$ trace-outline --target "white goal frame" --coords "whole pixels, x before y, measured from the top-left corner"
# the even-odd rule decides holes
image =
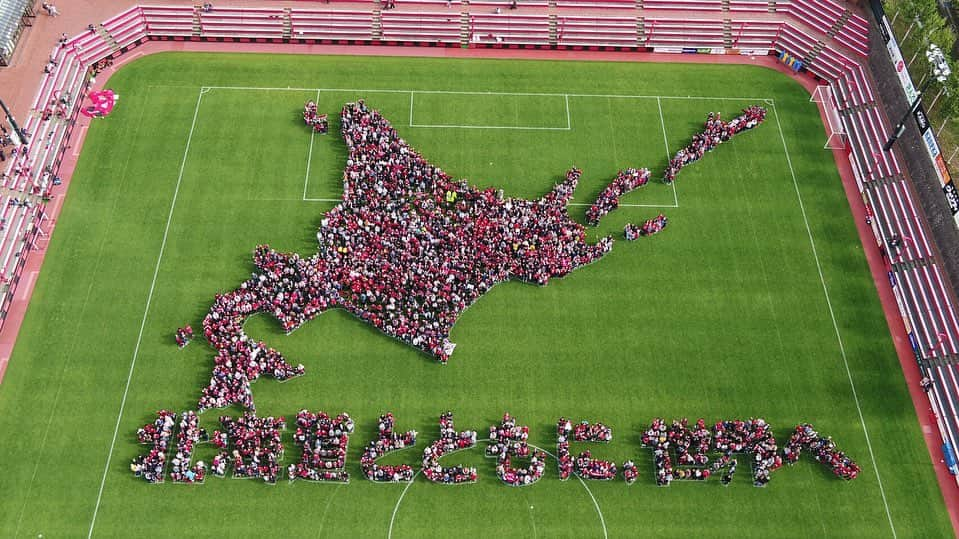
[[[818,103],[821,105],[826,121],[827,139],[824,145],[824,149],[846,149],[846,134],[845,129],[839,115],[838,108],[831,86],[825,85],[820,85],[816,87],[811,96],[810,101]]]

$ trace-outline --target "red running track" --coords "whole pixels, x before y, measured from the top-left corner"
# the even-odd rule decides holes
[[[115,61],[114,65],[100,75],[94,89],[102,89],[104,81],[123,65],[142,56],[167,51],[242,52],[377,56],[522,59],[637,62],[733,64],[755,65],[782,72],[804,87],[810,94],[818,84],[812,77],[797,74],[771,56],[757,57],[734,55],[705,55],[626,52],[439,48],[374,46],[277,44],[149,41]],[[940,454],[943,443],[928,398],[919,385],[921,374],[913,354],[887,275],[885,264],[870,227],[866,222],[866,210],[845,150],[832,150],[833,154],[894,344],[954,530],[959,532],[959,486],[943,462]],[[46,253],[45,246],[27,254],[23,277],[0,333],[0,381],[1,383]],[[61,169],[63,184],[54,190],[54,197],[46,210],[50,219],[46,232],[52,235],[91,119],[81,116]],[[828,120],[820,105],[820,114],[825,125]]]

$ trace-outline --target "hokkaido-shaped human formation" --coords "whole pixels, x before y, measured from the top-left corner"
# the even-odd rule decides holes
[[[239,404],[255,410],[250,384],[263,373],[281,381],[303,374],[303,365],[291,366],[279,352],[246,336],[243,322],[254,313],[271,313],[289,333],[330,308],[343,308],[368,324],[446,363],[455,348],[448,335],[462,312],[496,284],[514,278],[541,285],[595,261],[610,251],[614,240],[606,236],[594,244],[587,243],[585,227],[571,218],[566,210],[582,171],[569,169],[564,180],[538,200],[506,197],[493,188],[478,189],[450,176],[415,152],[380,113],[359,102],[346,104],[341,113],[341,132],[348,148],[342,201],[324,216],[317,234],[319,251],[309,259],[258,246],[253,257],[257,271],[235,291],[217,296],[203,323],[204,335],[216,351],[212,376],[200,399],[199,410]],[[671,182],[677,171],[735,134],[763,122],[766,110],[755,105],[727,124],[711,113],[705,130],[675,156],[667,172]],[[647,183],[649,170],[626,169],[600,195],[588,212],[590,225],[617,207],[621,196]]]

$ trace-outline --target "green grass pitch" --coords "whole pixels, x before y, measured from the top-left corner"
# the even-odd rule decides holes
[[[166,53],[139,59],[107,82],[122,98],[114,114],[91,127],[0,394],[0,537],[85,537],[92,526],[95,537],[267,536],[388,537],[420,537],[483,536],[510,537],[891,537],[922,537],[948,537],[951,527],[832,157],[821,149],[825,135],[816,107],[798,84],[776,71],[743,66]],[[259,243],[308,255],[316,251],[315,229],[340,192],[345,149],[334,120],[330,135],[311,137],[299,116],[304,101],[318,97],[321,111],[336,117],[344,102],[363,97],[391,119],[401,135],[451,175],[527,198],[542,195],[573,165],[585,169],[574,203],[590,203],[620,167],[648,166],[658,178],[670,154],[690,140],[710,110],[732,115],[753,102],[770,107],[769,119],[682,172],[674,188],[652,181],[590,233],[597,238],[665,211],[672,221],[661,235],[633,243],[618,240],[609,256],[543,288],[513,281],[497,287],[466,312],[451,335],[458,348],[446,367],[336,310],[286,336],[269,317],[252,318],[246,329],[307,367],[307,376],[281,384],[267,377],[253,385],[260,414],[293,416],[301,408],[349,413],[358,421],[348,456],[349,486],[209,478],[204,485],[148,484],[128,472],[128,461],[147,448],[137,445],[134,432],[160,409],[191,410],[208,378],[214,354],[201,339],[179,352],[172,331],[186,322],[198,327],[216,292],[230,291],[252,272],[251,251]],[[423,447],[436,438],[438,414],[453,409],[458,427],[483,432],[507,410],[532,429],[531,442],[554,451],[553,425],[560,415],[605,422],[614,428],[614,443],[590,448],[601,459],[638,461],[638,483],[558,481],[553,460],[542,482],[524,489],[503,486],[479,448],[443,460],[479,466],[480,482],[467,486],[373,484],[361,478],[358,458],[383,411],[396,413],[398,428],[420,431],[420,443],[386,461],[419,464]],[[863,465],[858,480],[843,483],[810,459],[775,472],[768,488],[754,488],[743,471],[728,489],[716,482],[654,486],[651,454],[640,446],[639,434],[654,416],[717,419],[762,416],[774,425],[781,445],[795,423],[811,421]],[[858,400],[854,398],[822,281],[826,285]],[[203,424],[212,431],[220,413],[239,414],[234,408],[202,414]],[[285,465],[298,457],[287,430]],[[214,448],[201,444],[196,458],[209,461]],[[586,208],[576,205],[571,212],[580,221]]]

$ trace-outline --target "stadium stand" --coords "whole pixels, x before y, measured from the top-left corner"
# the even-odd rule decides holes
[[[382,35],[384,40],[389,41],[437,42],[458,44],[461,40],[461,22],[459,13],[451,12],[403,12],[387,11],[382,13]]]
[[[730,12],[760,12],[764,13],[769,11],[769,5],[767,1],[748,0],[730,0],[728,4]]]
[[[149,36],[156,36],[179,37],[190,36],[194,34],[194,20],[195,8],[187,6],[141,6],[140,10],[145,22],[146,31]]]
[[[321,39],[372,40],[372,31],[373,15],[370,11],[347,10],[337,10],[329,9],[323,10],[301,9],[295,8],[290,10],[291,27],[292,37],[306,39]]]
[[[632,17],[560,15],[557,19],[557,41],[558,45],[571,46],[583,45],[590,46],[623,46],[636,47],[638,38],[636,19]]]
[[[584,0],[556,0],[556,6],[560,8],[582,8],[617,9],[634,9],[638,6],[636,0],[600,0],[596,1]]]
[[[645,10],[691,11],[722,11],[723,8],[721,0],[643,0],[643,6]]]
[[[681,18],[647,18],[645,20],[645,37],[646,45],[652,47],[724,47],[724,28],[723,21],[706,19],[700,20]]]
[[[490,13],[480,14],[470,14],[470,42],[478,42],[512,44],[534,44],[545,45],[549,43],[549,19],[545,13],[532,15],[527,15],[507,13]]]
[[[782,22],[780,21],[768,21],[744,19],[731,21],[730,26],[731,47],[739,49],[772,49],[779,32]],[[763,5],[763,11],[765,11],[765,2]],[[746,2],[752,4],[755,2]]]
[[[285,10],[278,8],[227,8],[218,6],[210,12],[200,12],[200,27],[203,35],[209,37],[280,38],[284,37]]]

